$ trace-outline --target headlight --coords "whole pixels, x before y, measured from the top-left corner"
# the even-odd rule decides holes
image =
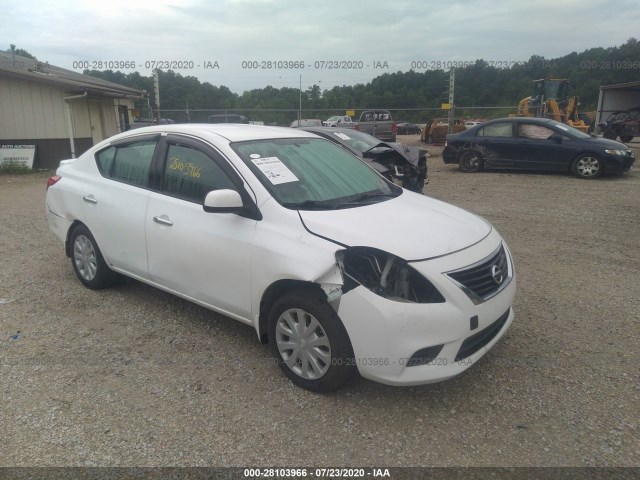
[[[626,150],[621,150],[605,149],[605,151],[607,154],[618,155],[624,155],[626,154]]]
[[[425,278],[404,260],[390,253],[369,247],[350,247],[335,254],[344,278],[343,294],[360,285],[378,295],[393,301],[421,303],[443,303],[445,300],[438,290]]]

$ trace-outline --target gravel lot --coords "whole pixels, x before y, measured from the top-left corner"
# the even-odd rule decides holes
[[[259,344],[253,329],[135,281],[127,281],[113,289],[96,292],[84,288],[75,278],[69,260],[44,220],[45,174],[0,177],[0,371],[1,407],[0,461],[2,466],[499,466],[639,466],[640,453],[640,312],[637,295],[640,282],[640,171],[586,182],[567,175],[500,172],[465,174],[442,162],[438,148],[430,147],[428,194],[484,216],[501,232],[514,254],[518,278],[514,324],[494,349],[463,375],[443,383],[411,388],[390,387],[362,380],[335,394],[317,395],[293,386],[272,363],[267,347]]]

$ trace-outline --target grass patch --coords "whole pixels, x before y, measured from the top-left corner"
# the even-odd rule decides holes
[[[30,174],[36,171],[30,168],[22,162],[6,162],[1,164],[0,165],[0,175],[26,174]]]

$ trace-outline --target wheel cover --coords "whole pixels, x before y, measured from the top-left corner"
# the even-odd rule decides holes
[[[600,169],[600,163],[598,159],[594,157],[588,156],[582,158],[578,160],[576,168],[579,174],[584,177],[589,177],[594,176],[598,174]]]
[[[329,340],[325,331],[315,317],[302,309],[289,309],[282,313],[276,322],[276,344],[281,358],[292,372],[307,380],[315,380],[320,378],[327,372],[331,365],[331,348]]]
[[[78,235],[74,242],[73,254],[76,267],[80,275],[84,280],[89,281],[93,280],[95,278],[97,270],[97,259],[95,249],[90,239],[83,235]]]
[[[480,157],[476,154],[470,154],[465,156],[463,160],[463,164],[466,168],[471,169],[476,169],[479,167]]]

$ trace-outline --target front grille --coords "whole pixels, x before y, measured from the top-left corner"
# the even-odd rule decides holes
[[[497,251],[485,259],[469,267],[459,270],[447,273],[447,275],[455,281],[476,304],[480,303],[494,295],[508,284],[511,278],[507,256],[504,246],[501,245]]]
[[[462,344],[455,358],[456,362],[467,358],[485,346],[497,335],[504,325],[509,317],[510,309],[509,309],[489,326],[465,340]]]

